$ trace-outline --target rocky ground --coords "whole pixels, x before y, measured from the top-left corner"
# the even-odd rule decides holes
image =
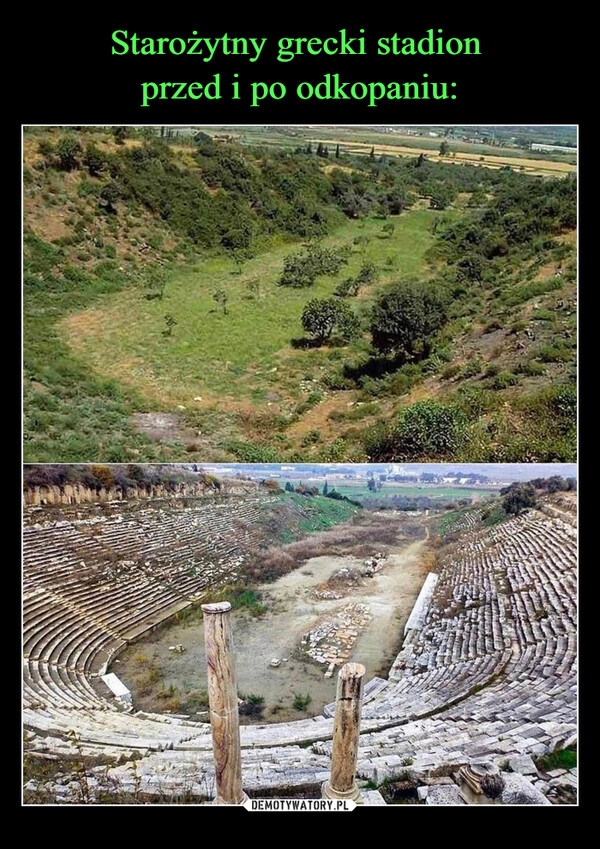
[[[231,612],[239,695],[260,695],[264,700],[263,721],[278,721],[322,713],[324,705],[335,699],[336,671],[346,660],[363,663],[368,671],[364,682],[376,675],[385,675],[401,643],[404,626],[424,579],[419,559],[424,542],[418,541],[390,548],[385,557],[374,549],[373,558],[361,560],[351,556],[323,556],[310,559],[306,564],[276,581],[258,588],[267,611],[261,618],[253,618],[245,609]],[[206,666],[202,622],[183,623],[162,630],[145,643],[133,647],[116,662],[114,670],[124,683],[132,689],[135,707],[147,710],[164,710],[165,705],[156,700],[157,691],[205,690],[206,686]],[[140,654],[160,671],[160,681],[147,696],[137,692],[133,682],[139,674]],[[295,696],[311,696],[306,709],[301,711],[294,707]]]

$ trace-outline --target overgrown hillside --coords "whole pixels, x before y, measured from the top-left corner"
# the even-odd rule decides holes
[[[576,184],[572,175],[547,180],[506,167],[498,169],[431,160],[423,154],[391,157],[372,148],[366,155],[350,155],[331,145],[304,143],[295,149],[246,147],[200,134],[194,139],[161,140],[150,128],[26,128],[24,135],[24,459],[28,462],[138,462],[188,459],[192,461],[349,460],[574,461],[575,455],[576,387]]]

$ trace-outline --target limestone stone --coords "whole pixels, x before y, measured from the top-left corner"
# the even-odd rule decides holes
[[[436,785],[428,788],[428,792],[425,801],[425,805],[463,805],[467,804],[465,799],[459,788],[455,785]]]
[[[538,771],[530,755],[526,754],[521,754],[509,759],[508,764],[512,772],[524,775],[537,775]]]
[[[503,805],[550,805],[551,803],[541,791],[523,776],[517,773],[504,773],[503,777],[505,781],[505,787],[500,798]]]

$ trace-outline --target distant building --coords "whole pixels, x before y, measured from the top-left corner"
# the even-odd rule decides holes
[[[577,148],[564,146],[552,145],[536,143],[531,143],[531,151],[556,152],[573,153],[577,153]]]

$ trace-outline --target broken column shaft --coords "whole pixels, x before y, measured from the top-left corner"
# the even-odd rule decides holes
[[[360,718],[362,703],[363,681],[366,670],[361,663],[346,663],[341,669],[338,677],[330,778],[322,786],[322,797],[330,799],[359,799],[360,792],[355,780],[360,726]]]
[[[247,798],[242,787],[241,754],[237,690],[235,674],[233,645],[230,621],[231,604],[226,602],[203,605],[209,703],[216,777],[216,796],[214,800],[215,804],[243,804]]]

